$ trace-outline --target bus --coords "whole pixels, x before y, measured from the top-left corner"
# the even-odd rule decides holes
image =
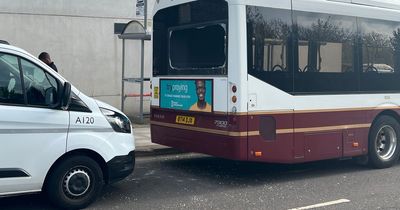
[[[236,160],[278,163],[298,163],[328,159],[361,158],[377,169],[390,167],[399,159],[400,151],[400,75],[400,4],[393,1],[349,0],[206,0],[197,1],[177,0],[173,1],[157,1],[154,11],[153,42],[153,65],[151,111],[151,130],[152,142],[186,151],[206,154]]]

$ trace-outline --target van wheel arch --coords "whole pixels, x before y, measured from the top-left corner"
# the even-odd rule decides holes
[[[57,159],[50,168],[47,173],[41,190],[45,190],[47,185],[49,176],[54,169],[65,160],[71,157],[79,155],[84,156],[86,156],[92,159],[98,163],[103,173],[103,175],[104,183],[108,184],[108,172],[106,163],[104,159],[97,153],[91,150],[85,149],[79,149],[77,150],[69,151],[62,156]]]

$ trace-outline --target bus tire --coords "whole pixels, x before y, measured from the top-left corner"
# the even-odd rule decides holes
[[[368,158],[369,163],[372,167],[381,169],[390,167],[396,163],[399,158],[400,152],[400,145],[398,140],[400,137],[400,125],[398,121],[393,117],[384,115],[378,118],[373,124],[369,133]]]
[[[48,181],[46,184],[46,192],[48,197],[53,204],[64,209],[81,209],[86,207],[94,201],[100,193],[104,184],[103,175],[102,171],[98,163],[89,157],[80,155],[70,157],[58,164],[50,174]]]

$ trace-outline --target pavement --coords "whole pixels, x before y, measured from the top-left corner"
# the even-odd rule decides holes
[[[135,153],[137,157],[146,156],[153,156],[169,154],[175,154],[182,153],[182,151],[169,147],[152,143],[151,140],[150,124],[148,123],[144,123],[146,124],[133,124],[133,131],[135,139],[136,149]]]

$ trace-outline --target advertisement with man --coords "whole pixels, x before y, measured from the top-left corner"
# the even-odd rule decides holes
[[[192,80],[161,80],[160,83],[161,90],[160,93],[160,104],[161,108],[175,109],[191,111],[206,112],[212,112],[213,99],[212,97],[213,89],[213,85],[212,80],[202,79],[194,79]]]

